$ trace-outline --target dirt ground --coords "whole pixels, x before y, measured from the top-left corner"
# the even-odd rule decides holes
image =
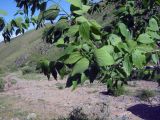
[[[37,114],[37,120],[52,120],[53,118],[57,118],[61,116],[65,117],[74,109],[78,108],[82,108],[85,113],[92,118],[96,118],[106,120],[160,120],[160,88],[157,88],[158,84],[154,82],[144,81],[135,81],[129,82],[129,86],[126,87],[126,94],[121,96],[117,97],[110,96],[105,94],[107,90],[106,86],[97,82],[92,84],[87,84],[80,86],[75,90],[73,92],[71,88],[65,88],[65,80],[54,81],[56,80],[49,81],[43,76],[38,77],[38,80],[30,79],[30,80],[22,78],[19,73],[10,73],[3,78],[6,82],[5,91],[0,93],[0,120],[25,120],[28,114],[33,113]],[[139,90],[147,89],[156,91],[156,96],[151,99],[151,103],[145,102],[140,100],[136,95]]]

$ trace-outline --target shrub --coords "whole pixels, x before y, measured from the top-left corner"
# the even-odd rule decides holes
[[[23,75],[33,73],[34,71],[35,70],[31,67],[27,66],[23,68],[22,69],[22,73]]]
[[[113,89],[113,95],[116,96],[124,95],[126,91],[125,90],[124,86],[118,85],[116,89]]]
[[[0,68],[0,74],[4,74],[4,72],[3,68]]]
[[[58,89],[62,90],[63,88],[64,90],[64,85],[60,83],[57,83],[56,85]]]
[[[0,79],[0,92],[4,90],[5,84],[4,80],[1,78]]]
[[[137,97],[141,100],[146,101],[148,101],[149,102],[151,97],[154,97],[155,96],[155,92],[151,90],[142,90]]]
[[[89,120],[89,119],[86,114],[82,111],[82,108],[75,108],[69,115],[69,120]]]
[[[18,81],[13,79],[11,82],[12,85],[16,84],[17,82]]]

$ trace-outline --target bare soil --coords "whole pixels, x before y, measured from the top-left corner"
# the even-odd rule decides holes
[[[41,76],[38,80],[28,80],[24,79],[17,73],[11,73],[4,77],[4,79],[6,82],[5,91],[0,93],[0,120],[11,120],[13,118],[21,120],[25,120],[26,116],[30,113],[34,113],[38,116],[37,120],[50,120],[54,118],[57,118],[61,116],[66,117],[73,109],[78,108],[82,108],[85,113],[92,118],[96,118],[106,120],[160,120],[160,88],[158,88],[158,84],[156,82],[146,81],[135,81],[129,82],[129,84],[126,88],[126,94],[118,97],[111,96],[106,94],[107,89],[105,85],[100,83],[96,82],[92,84],[87,83],[82,86],[80,86],[75,90],[73,92],[71,88],[65,88],[66,79],[57,81],[53,80],[49,82],[46,77]],[[139,91],[144,90],[142,89],[152,90],[156,91],[156,96],[151,99],[151,103],[145,102],[140,100],[136,95]],[[13,79],[17,83],[12,84]]]

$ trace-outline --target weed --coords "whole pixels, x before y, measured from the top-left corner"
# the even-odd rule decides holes
[[[2,92],[4,90],[5,84],[4,80],[1,78],[0,79],[0,92]]]
[[[33,73],[34,71],[35,70],[31,67],[27,66],[23,68],[22,69],[22,73],[23,75]]]
[[[82,111],[82,108],[75,108],[69,115],[69,120],[89,120],[89,119],[86,114]]]
[[[111,92],[112,95],[115,96],[119,96],[124,95],[126,91],[125,90],[124,86],[118,85],[117,87],[112,89]]]
[[[13,79],[11,82],[12,86],[13,85],[17,83],[17,81]]]
[[[150,98],[155,96],[155,92],[152,90],[142,90],[137,96],[140,100],[145,101],[146,101],[150,102]]]
[[[58,89],[62,90],[63,88],[64,90],[64,85],[60,83],[57,83],[56,85]]]

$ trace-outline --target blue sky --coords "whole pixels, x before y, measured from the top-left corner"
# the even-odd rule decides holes
[[[7,11],[8,15],[7,13],[7,16],[4,16],[5,21],[6,23],[10,21],[12,19],[18,16],[14,16],[14,15],[18,9],[16,6],[16,2],[13,0],[0,0],[0,9],[3,10]],[[63,8],[63,9],[69,13],[70,11],[69,5],[70,7],[69,3],[68,3],[64,0],[54,0],[55,1],[58,3],[60,1],[61,8],[62,6]],[[1,35],[1,32],[0,34],[0,41],[4,40],[3,39]],[[48,6],[49,6],[53,3],[49,2]],[[36,15],[38,15],[38,12],[36,12]]]

